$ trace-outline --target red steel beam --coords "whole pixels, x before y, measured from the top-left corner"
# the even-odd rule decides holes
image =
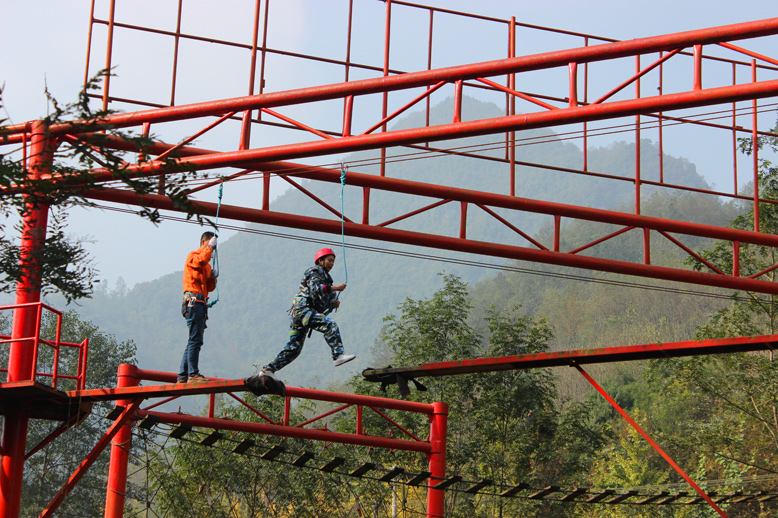
[[[755,21],[651,37],[491,61],[348,82],[202,103],[163,108],[108,116],[101,124],[114,127],[125,127],[139,125],[145,122],[158,123],[240,111],[344,98],[349,96],[382,93],[404,89],[433,86],[441,81],[452,82],[559,67],[566,67],[571,63],[587,63],[708,44],[718,43],[778,34],[778,17]],[[51,135],[73,131],[73,124],[52,125]],[[6,128],[8,133],[16,132],[25,125],[14,125]]]
[[[221,205],[220,216],[229,219],[314,231],[339,235],[343,232],[350,236],[497,257],[594,270],[739,290],[773,294],[778,294],[778,283],[741,277],[727,276],[660,266],[640,264],[522,247],[373,226],[351,222],[343,224],[339,221],[253,209]],[[139,195],[133,192],[113,189],[102,189],[84,193],[89,198],[112,202],[154,207],[163,210],[179,211],[169,198],[157,195]],[[204,214],[214,215],[218,207],[215,203],[197,202]]]
[[[67,392],[68,397],[75,398],[84,401],[103,401],[124,399],[147,398],[221,393],[245,391],[249,390],[243,380],[211,379],[202,382],[181,384],[170,380],[170,384],[82,390]],[[353,394],[347,394],[287,386],[285,390],[286,397],[300,398],[337,403],[369,406],[388,409],[421,413],[431,415],[434,411],[434,407],[430,404]],[[165,379],[176,376],[171,373],[160,373],[165,375]],[[139,379],[148,379],[139,374]],[[139,373],[145,372],[139,369]]]
[[[659,218],[529,199],[519,197],[471,190],[353,172],[349,172],[348,185],[421,196],[444,199],[547,215],[558,215],[569,218],[669,232],[723,240],[733,240],[768,246],[778,246],[778,236],[729,228]],[[287,172],[297,177],[334,183],[340,183],[340,174],[337,170],[305,166],[284,162],[273,162],[263,165],[262,170],[283,174]]]
[[[684,480],[723,518],[728,518],[728,516],[711,498],[706,492],[702,490],[676,462],[645,432],[618,404],[580,365],[572,364],[585,378],[628,422],[676,472],[680,474]]]
[[[462,121],[435,126],[383,132],[375,134],[352,136],[254,149],[222,152],[209,155],[187,157],[179,160],[182,166],[189,166],[202,170],[233,166],[246,168],[270,161],[349,153],[359,151],[445,140],[595,121],[643,114],[778,96],[778,80],[773,80],[738,85],[698,90],[666,95],[625,100],[596,105],[578,106],[555,110],[499,117],[473,121]],[[168,164],[156,162],[127,167],[125,174],[149,176],[171,172]],[[92,171],[96,180],[112,180],[110,171],[96,169]]]
[[[680,357],[768,350],[778,349],[778,335],[766,335],[762,336],[661,343],[552,352],[428,363],[412,367],[377,369],[365,369],[363,375],[398,374],[408,377],[431,377],[501,371],[616,362]]]
[[[348,185],[371,188],[400,193],[459,201],[549,215],[560,215],[565,217],[655,230],[661,232],[671,232],[715,239],[745,242],[767,246],[778,246],[778,236],[728,228],[712,226],[576,206],[471,190],[353,172],[349,172]],[[245,174],[249,171],[258,171],[341,184],[341,172],[337,170],[282,161],[264,163],[247,171],[242,171],[227,178]],[[215,155],[216,151],[194,148],[187,148],[180,151],[186,156],[198,156]],[[132,144],[111,138],[111,146],[121,150],[136,151]],[[151,151],[162,152],[169,148],[169,144],[155,143]]]
[[[228,419],[203,417],[180,414],[141,410],[137,414],[142,417],[149,415],[159,419],[159,422],[169,424],[187,424],[198,427],[277,436],[364,446],[385,448],[391,450],[413,451],[427,453],[432,451],[431,443],[410,440],[394,439],[384,437],[354,434],[315,429],[306,429],[296,427],[254,422],[233,421]]]
[[[46,518],[52,516],[64,499],[97,459],[101,452],[107,447],[111,440],[119,431],[129,419],[134,416],[142,400],[138,399],[130,404],[117,419],[98,442],[86,458],[81,463],[66,483],[40,515],[39,518]]]

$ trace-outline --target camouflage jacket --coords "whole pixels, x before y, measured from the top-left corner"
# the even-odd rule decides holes
[[[337,298],[336,293],[331,290],[333,283],[333,279],[320,264],[306,270],[300,284],[297,295],[294,297],[291,312],[299,311],[307,307],[321,313],[328,313],[334,309],[334,302]]]

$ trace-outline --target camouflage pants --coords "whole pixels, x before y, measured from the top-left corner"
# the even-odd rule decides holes
[[[336,323],[326,315],[317,312],[310,308],[306,307],[294,310],[290,318],[289,341],[273,362],[264,367],[275,372],[288,365],[298,357],[302,349],[308,332],[312,329],[322,333],[332,352],[333,359],[344,352],[340,331]]]

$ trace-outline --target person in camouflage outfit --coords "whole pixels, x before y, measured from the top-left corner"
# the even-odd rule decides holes
[[[345,290],[346,284],[335,285],[329,273],[335,263],[335,254],[330,248],[323,248],[316,253],[314,258],[315,266],[308,268],[304,274],[290,310],[290,334],[288,343],[272,362],[263,367],[260,374],[275,377],[274,373],[292,362],[299,356],[306,338],[312,330],[321,331],[332,352],[333,361],[336,367],[354,359],[355,355],[345,355],[339,328],[336,323],[326,315],[341,305],[336,293]]]

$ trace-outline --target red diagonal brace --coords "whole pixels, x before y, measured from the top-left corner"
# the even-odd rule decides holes
[[[33,455],[39,451],[69,429],[80,425],[92,412],[80,412],[69,419],[69,420],[62,423],[44,439],[29,451],[25,456],[25,461]]]
[[[651,439],[643,429],[622,409],[612,397],[605,392],[603,388],[578,365],[573,365],[600,394],[617,410],[638,433],[674,468],[692,487],[699,495],[703,498],[724,518],[728,518],[728,515],[721,509],[716,504],[670,457],[661,448],[656,442]]]
[[[52,500],[39,516],[39,518],[46,518],[52,516],[62,502],[73,488],[88,470],[98,457],[101,452],[106,448],[114,436],[129,419],[134,416],[140,405],[143,399],[136,399],[129,405],[99,441],[88,455],[70,477],[68,481]]]

